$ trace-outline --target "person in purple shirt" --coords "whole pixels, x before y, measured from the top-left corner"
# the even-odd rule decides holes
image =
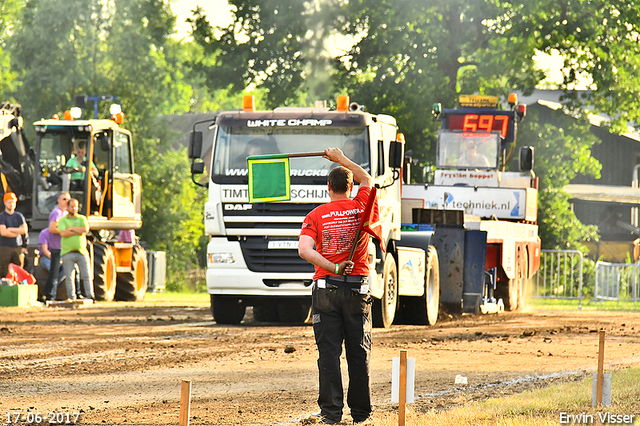
[[[51,265],[45,286],[44,297],[48,300],[55,300],[56,298],[61,263],[60,259],[61,239],[57,228],[59,219],[63,217],[66,213],[67,208],[67,204],[70,198],[70,194],[66,192],[61,192],[58,197],[57,201],[58,205],[49,215],[49,244],[48,248],[51,254]]]

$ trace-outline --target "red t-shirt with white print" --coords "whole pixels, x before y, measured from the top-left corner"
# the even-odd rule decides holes
[[[355,236],[371,190],[369,187],[360,186],[356,197],[352,200],[346,200],[332,201],[316,208],[307,215],[302,225],[301,235],[307,235],[314,239],[317,252],[333,263],[340,263],[348,259]],[[353,257],[354,267],[351,275],[362,275],[367,276],[369,272],[368,253],[368,236],[367,232],[361,232],[356,250]],[[330,275],[336,276],[335,271],[328,271],[315,265],[314,280]]]

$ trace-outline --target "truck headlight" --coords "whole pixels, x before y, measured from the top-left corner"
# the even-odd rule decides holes
[[[235,263],[235,257],[233,253],[208,253],[208,264],[228,264]]]

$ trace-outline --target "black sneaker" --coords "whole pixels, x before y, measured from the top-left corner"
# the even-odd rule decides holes
[[[311,419],[313,423],[322,424],[327,424],[332,425],[339,424],[341,420],[338,420],[332,419],[322,415],[321,413],[315,413],[310,416],[310,421]]]

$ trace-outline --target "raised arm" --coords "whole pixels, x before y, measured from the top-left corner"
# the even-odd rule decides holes
[[[358,182],[360,186],[371,187],[372,185],[372,178],[370,174],[359,165],[353,162],[351,159],[347,158],[339,148],[326,148],[324,158],[340,164],[350,170],[353,174],[353,179]]]

